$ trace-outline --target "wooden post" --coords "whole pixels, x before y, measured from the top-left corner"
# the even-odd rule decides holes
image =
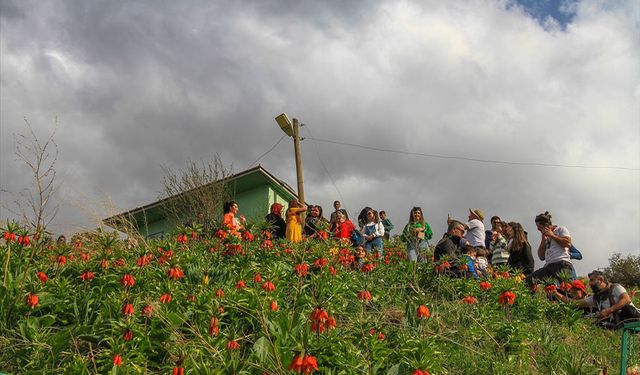
[[[297,178],[297,186],[299,199],[300,203],[305,204],[304,196],[303,181],[302,164],[300,147],[299,130],[299,126],[297,118],[293,118],[293,135],[295,155],[296,168]]]

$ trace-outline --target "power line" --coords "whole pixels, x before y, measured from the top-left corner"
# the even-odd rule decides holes
[[[287,135],[283,135],[270,149],[257,158],[254,162],[250,164],[249,168],[253,167],[256,163],[269,153],[274,150],[277,146],[286,136]]]
[[[344,203],[344,199],[333,178],[328,169],[321,158],[320,159],[320,154],[316,142],[314,142],[314,148],[318,159],[321,165],[327,174],[329,178],[335,189],[340,197],[340,201]],[[310,139],[315,140],[310,130],[307,126],[306,126],[302,128],[311,136],[307,138]]]
[[[521,162],[506,161],[502,160],[481,159],[466,157],[435,154],[420,153],[405,151],[380,148],[350,143],[310,137],[307,138],[315,141],[353,147],[376,151],[426,157],[444,159],[450,159],[483,163],[510,165],[531,166],[552,167],[569,168],[592,169],[609,169],[633,171],[640,171],[640,168],[634,168],[615,166],[600,166],[578,165],[559,164],[549,163]]]

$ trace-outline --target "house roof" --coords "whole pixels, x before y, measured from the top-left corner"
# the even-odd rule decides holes
[[[223,181],[227,184],[234,184],[233,188],[235,193],[239,193],[246,189],[250,188],[265,180],[272,186],[277,189],[282,193],[297,198],[297,193],[287,184],[274,176],[260,165],[254,167],[227,177],[222,180],[215,181],[203,186],[204,188]],[[141,214],[149,215],[156,211],[169,201],[175,199],[181,195],[188,194],[194,189],[172,196],[114,215],[102,220],[105,224],[115,228],[122,218],[129,217],[135,217]]]

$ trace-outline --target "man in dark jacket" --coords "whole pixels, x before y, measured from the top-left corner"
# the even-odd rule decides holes
[[[462,222],[455,220],[451,220],[449,223],[448,230],[444,237],[439,241],[435,248],[434,254],[434,258],[437,263],[442,258],[451,259],[457,259],[462,255],[461,244],[461,240],[464,234],[465,228]]]

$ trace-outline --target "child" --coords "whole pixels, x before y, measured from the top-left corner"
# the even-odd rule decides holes
[[[476,262],[475,267],[476,265],[476,270],[479,276],[486,277],[488,274],[487,270],[488,266],[488,261],[486,257],[487,253],[488,252],[484,249],[478,249],[477,251]]]
[[[471,246],[467,246],[464,252],[464,258],[466,262],[467,270],[462,274],[467,278],[472,278],[478,279],[479,277],[475,267],[476,261],[477,249]]]
[[[360,245],[355,248],[354,253],[354,259],[351,265],[352,270],[360,270],[360,269],[364,263],[366,256],[366,252],[364,246]]]

